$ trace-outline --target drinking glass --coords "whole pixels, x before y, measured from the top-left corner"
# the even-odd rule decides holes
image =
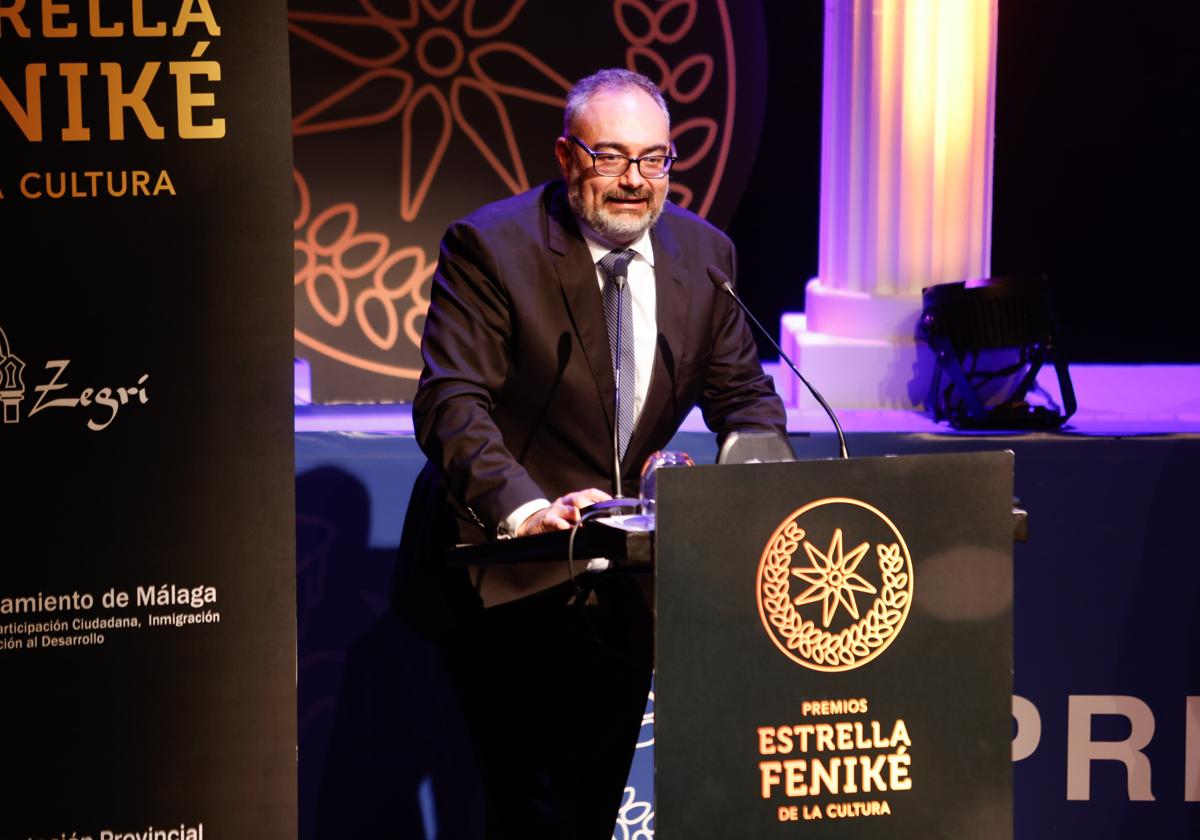
[[[672,451],[656,451],[647,458],[641,471],[639,497],[642,515],[652,516],[656,515],[657,478],[657,472],[664,468],[682,466],[694,466],[694,461],[686,452]]]

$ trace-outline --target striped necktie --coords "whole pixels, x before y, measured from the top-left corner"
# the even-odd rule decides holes
[[[632,297],[628,281],[618,286],[615,280],[617,263],[623,261],[627,264],[637,255],[634,249],[614,249],[598,261],[606,279],[603,291],[603,300],[614,373],[620,376],[617,415],[619,450],[623,459],[634,425],[634,404],[636,385],[636,369],[632,309]]]

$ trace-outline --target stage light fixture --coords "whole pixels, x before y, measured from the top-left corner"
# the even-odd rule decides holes
[[[1057,342],[1057,323],[1049,284],[1045,277],[1023,275],[979,279],[935,285],[922,289],[923,309],[917,332],[936,354],[936,366],[926,404],[938,421],[946,420],[955,428],[982,430],[1003,429],[1018,430],[1059,428],[1077,409],[1066,358]],[[1036,377],[1045,363],[1052,363],[1057,375],[1062,402],[1061,409],[1047,399],[1045,404],[1033,404],[1028,398],[1037,388]]]

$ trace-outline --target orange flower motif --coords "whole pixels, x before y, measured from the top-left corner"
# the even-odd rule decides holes
[[[498,18],[483,21],[477,0],[450,0],[437,5],[425,0],[409,0],[402,15],[387,15],[369,0],[358,0],[363,13],[350,15],[289,11],[289,31],[362,71],[354,79],[297,114],[292,122],[295,136],[336,131],[385,122],[399,115],[401,124],[400,218],[412,222],[418,215],[443,159],[455,125],[466,136],[514,195],[530,187],[503,94],[562,108],[571,83],[519,44],[492,40],[509,27],[527,0],[511,0]],[[469,96],[493,118],[504,141],[500,152],[484,139],[485,132],[470,123],[463,104]],[[340,47],[336,35],[366,27],[379,34],[379,53],[363,54],[360,46]],[[436,134],[436,143],[426,160],[414,161],[414,127],[420,113],[423,133]],[[514,61],[520,77],[532,75],[544,83],[540,89],[504,82],[497,74],[512,70]],[[462,7],[462,15],[457,29],[442,24]],[[387,106],[378,108],[379,93],[372,85],[389,91]],[[334,110],[361,110],[352,116],[326,116]],[[496,62],[498,57],[510,61],[508,66]]]
[[[420,345],[420,321],[429,308],[426,284],[436,266],[427,260],[423,249],[416,245],[392,249],[388,237],[383,233],[358,231],[359,213],[355,203],[334,204],[311,219],[311,203],[306,182],[298,170],[293,173],[299,196],[299,212],[293,224],[299,235],[294,241],[295,264],[294,285],[303,288],[310,308],[326,324],[334,328],[343,327],[353,311],[355,323],[362,335],[381,352],[393,349],[402,334],[415,347]],[[362,357],[333,346],[297,327],[294,332],[297,341],[331,358],[360,369],[406,379],[417,379],[420,367],[389,364]],[[351,292],[352,282],[370,277],[370,284]],[[399,303],[407,304],[402,316]]]

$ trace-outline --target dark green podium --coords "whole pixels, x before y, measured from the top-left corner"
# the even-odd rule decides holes
[[[794,838],[1011,837],[1013,455],[1010,451],[689,468],[660,474],[656,544],[656,835],[664,840]]]

